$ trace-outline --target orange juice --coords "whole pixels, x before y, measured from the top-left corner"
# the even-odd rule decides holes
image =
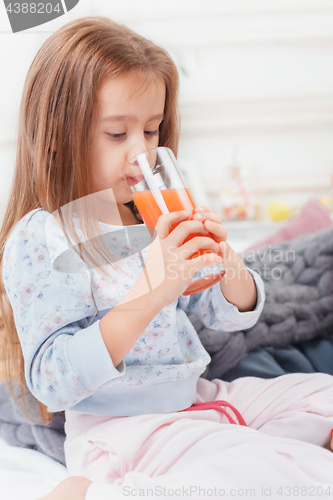
[[[155,228],[158,219],[162,213],[162,212],[154,198],[153,193],[149,190],[144,191],[132,192],[133,199],[145,223],[148,227]],[[195,203],[188,189],[182,188],[178,189],[164,189],[160,190],[169,212],[186,210],[192,215],[194,212]],[[176,227],[176,223],[172,228]]]
[[[165,147],[157,147],[144,152],[134,157],[125,164],[123,173],[134,202],[152,238],[160,215],[170,212],[186,211],[189,215],[188,220],[194,219],[196,205],[191,194],[178,170],[177,161],[172,151]],[[209,264],[204,262],[203,267],[197,270],[197,265],[185,266],[189,273],[188,277],[193,274],[192,280],[184,292],[184,296],[200,292],[218,283],[226,273],[222,263]],[[197,233],[189,233],[182,243],[183,244],[195,237],[207,237],[215,240],[214,234],[206,231],[204,235]],[[215,252],[202,247],[192,254],[190,259],[203,255],[207,253],[213,257]],[[170,226],[170,232],[175,229],[180,222]],[[167,183],[169,189],[163,189]],[[145,189],[149,185],[152,189]],[[141,187],[146,190],[140,191]],[[203,228],[202,224],[197,226]],[[140,184],[144,179],[145,183]],[[206,261],[211,260],[206,257]]]
[[[132,192],[133,199],[138,209],[143,220],[148,228],[155,228],[158,219],[162,213],[162,212],[154,198],[153,193],[149,190]],[[185,210],[193,215],[196,205],[188,188],[181,188],[177,189],[173,188],[174,189],[161,189],[160,192],[169,211],[172,212]],[[186,242],[190,239],[196,236],[203,236],[199,233],[193,233],[183,241]],[[210,252],[209,250],[202,250],[193,254],[192,258],[200,255],[203,253]],[[171,231],[179,224],[178,223],[171,226]],[[210,232],[206,235],[209,236]]]

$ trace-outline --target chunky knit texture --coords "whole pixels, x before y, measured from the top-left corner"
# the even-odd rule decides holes
[[[246,265],[260,274],[265,284],[266,299],[264,307],[258,322],[251,328],[245,331],[233,332],[215,332],[204,326],[192,312],[186,311],[198,334],[202,343],[213,359],[202,376],[207,379],[222,378],[223,374],[233,367],[253,349],[265,346],[278,346],[330,336],[333,332],[333,228],[254,251],[245,252],[242,257]]]

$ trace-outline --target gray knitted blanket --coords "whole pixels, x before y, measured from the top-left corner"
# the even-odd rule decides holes
[[[211,356],[211,362],[202,376],[210,380],[219,378],[255,348],[266,346],[278,346],[325,337],[333,334],[333,230],[329,229],[254,251],[245,252],[241,256],[246,265],[260,274],[265,284],[266,300],[262,313],[256,325],[245,331],[229,333],[217,332],[204,327],[196,315],[187,311],[189,317],[199,335],[202,343]]]
[[[204,326],[195,314],[186,311],[204,346],[213,359],[202,376],[208,379],[222,378],[223,374],[232,368],[253,349],[266,346],[279,346],[301,342],[317,338],[323,338],[333,334],[333,230],[330,229],[252,252],[243,253],[242,257],[247,266],[260,274],[265,283],[266,299],[263,311],[256,325],[246,331],[227,333],[214,331]],[[35,449],[65,464],[63,443],[65,439],[63,414],[55,414],[53,421],[47,426],[33,421],[22,415],[13,402],[6,385],[3,381],[0,385],[0,436],[11,445]]]
[[[19,406],[22,412],[18,409],[7,387],[6,381],[0,382],[0,437],[4,439],[9,445],[33,449],[45,454],[61,463],[65,466],[64,444],[65,436],[64,427],[65,419],[62,413],[55,413],[51,423],[47,426],[41,422],[34,421],[26,416],[21,396],[18,382],[14,381],[13,385]],[[26,396],[27,406],[34,417],[38,419],[39,414],[33,398],[29,391]]]

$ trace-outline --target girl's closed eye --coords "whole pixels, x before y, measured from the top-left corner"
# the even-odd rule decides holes
[[[106,133],[107,135],[108,136],[113,139],[119,139],[125,136],[127,134],[123,133],[119,133],[115,134],[111,133]]]
[[[125,138],[126,134],[127,133],[119,133],[113,134],[115,133],[107,133],[107,134],[111,139],[116,140],[123,138]],[[159,130],[154,130],[156,131],[145,131],[144,133],[149,136],[155,136],[159,134]]]
[[[157,135],[159,134],[159,130],[154,130],[156,131],[145,131],[145,134],[155,136],[153,135]]]

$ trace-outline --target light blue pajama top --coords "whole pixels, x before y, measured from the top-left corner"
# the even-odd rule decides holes
[[[61,230],[54,230],[50,239],[50,214],[39,207],[25,215],[14,228],[5,246],[3,266],[4,285],[13,309],[15,323],[24,356],[26,383],[32,394],[52,412],[73,410],[85,413],[109,416],[129,416],[152,413],[166,413],[184,409],[195,403],[197,381],[211,359],[201,343],[198,335],[184,310],[187,308],[198,316],[205,326],[215,330],[217,337],[221,331],[231,332],[250,328],[256,323],[263,307],[264,299],[264,287],[260,276],[249,269],[257,288],[257,304],[253,311],[241,312],[224,298],[218,283],[210,288],[190,296],[182,296],[162,309],[154,318],[118,366],[114,366],[101,334],[99,322],[128,292],[142,272],[142,265],[138,253],[131,254],[128,246],[124,246],[125,257],[118,262],[126,275],[106,265],[111,278],[103,276],[99,269],[80,264],[82,272],[59,272],[55,263],[56,257],[69,247]],[[121,228],[100,223],[101,230],[106,234]],[[148,248],[144,248],[141,255],[146,255]]]

